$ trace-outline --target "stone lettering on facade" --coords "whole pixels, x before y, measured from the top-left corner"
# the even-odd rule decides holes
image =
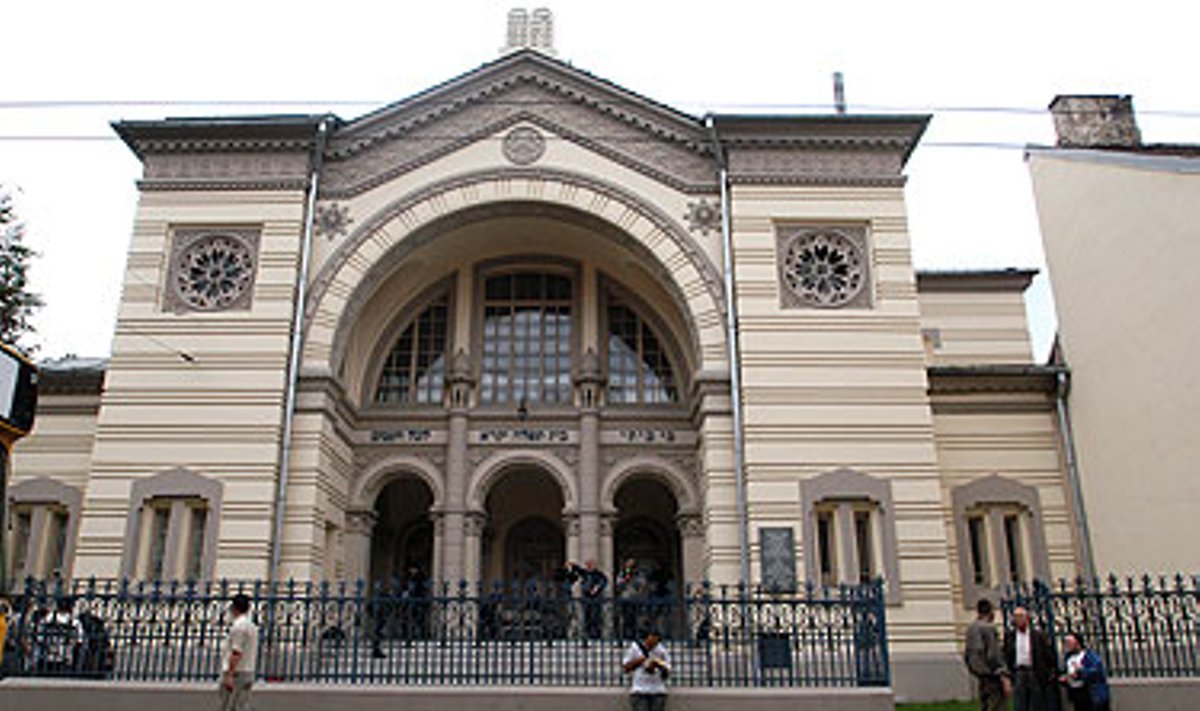
[[[575,433],[565,428],[528,428],[524,427],[514,428],[499,427],[473,431],[470,434],[470,443],[475,444],[506,444],[521,443],[544,444],[567,444],[576,441]]]
[[[371,432],[370,439],[372,443],[388,443],[430,444],[433,438],[432,430],[425,428],[415,428],[413,429],[391,430],[375,430]]]

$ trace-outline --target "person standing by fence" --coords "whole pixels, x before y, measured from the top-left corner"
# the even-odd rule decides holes
[[[223,663],[220,691],[220,711],[245,711],[248,707],[255,670],[258,644],[258,628],[251,619],[249,613],[250,605],[248,596],[240,593],[233,597],[230,608],[234,618],[224,645],[222,657]]]
[[[49,676],[67,676],[74,673],[84,639],[83,627],[73,614],[74,602],[69,596],[62,596],[57,601],[55,611],[47,614],[36,627],[36,643],[40,651],[40,673]]]
[[[622,661],[624,672],[632,674],[630,694],[632,711],[665,711],[667,691],[666,681],[670,673],[670,666],[667,651],[661,643],[659,633],[655,630],[647,630],[630,645]]]
[[[1103,663],[1095,652],[1087,648],[1082,636],[1076,632],[1066,635],[1064,642],[1066,652],[1065,673],[1060,679],[1067,688],[1067,694],[1075,711],[1110,711],[1110,692]]]
[[[1060,705],[1055,702],[1059,694],[1056,682],[1057,672],[1057,661],[1053,646],[1044,631],[1033,628],[1027,608],[1017,606],[1012,611],[1012,629],[1006,634],[1004,643],[1005,661],[1013,677],[1014,708],[1018,711],[1057,711]]]
[[[1011,692],[1011,684],[1003,658],[998,636],[994,626],[995,615],[992,604],[987,598],[979,600],[977,604],[977,617],[967,629],[964,658],[968,671],[977,679],[981,711],[1003,711],[1006,707],[1006,700]]]

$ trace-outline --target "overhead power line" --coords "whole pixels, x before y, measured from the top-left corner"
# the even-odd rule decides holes
[[[41,110],[95,108],[155,108],[246,107],[250,108],[359,106],[384,107],[397,102],[384,99],[246,99],[199,99],[177,100],[145,99],[30,99],[26,100],[0,100],[0,110]],[[1050,109],[1043,107],[987,105],[919,105],[851,104],[848,109],[860,113],[956,113],[1050,115]],[[782,103],[746,103],[710,105],[722,111],[814,111],[835,113],[836,106],[826,103]],[[485,101],[490,105],[535,106],[576,105],[582,102],[570,99],[509,100],[490,98]],[[1142,115],[1200,119],[1200,109],[1139,109],[1136,114]],[[413,104],[429,107],[463,105],[476,102],[467,99],[453,100],[416,99],[411,100]],[[616,99],[598,101],[601,106],[636,105],[642,103],[635,99]],[[709,105],[700,101],[682,101],[678,105],[691,107]],[[1089,113],[1085,110],[1072,113]],[[1103,109],[1094,113],[1106,113]]]

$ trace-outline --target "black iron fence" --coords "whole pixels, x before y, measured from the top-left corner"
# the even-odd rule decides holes
[[[636,636],[651,628],[660,632],[671,660],[670,683],[680,686],[706,687],[755,686],[812,687],[886,686],[890,682],[882,582],[850,587],[809,587],[786,595],[735,586],[691,586],[662,596],[631,599],[591,598],[551,584],[445,585],[415,589],[369,588],[359,584],[220,582],[201,584],[146,584],[88,581],[45,583],[29,581],[14,598],[3,664],[8,675],[86,677],[136,681],[215,680],[222,664],[222,643],[230,621],[229,604],[235,593],[247,594],[260,632],[256,676],[265,681],[345,684],[618,686],[626,683],[620,662]]]
[[[1071,633],[1081,633],[1089,647],[1102,656],[1111,677],[1200,677],[1200,576],[1177,575],[1172,578],[1164,577],[1118,578],[1112,575],[1106,580],[1063,580],[1053,587],[1040,582],[1009,589],[1002,604],[1006,622],[1013,608],[1019,605],[1028,608],[1035,621],[1061,646],[1062,638]]]

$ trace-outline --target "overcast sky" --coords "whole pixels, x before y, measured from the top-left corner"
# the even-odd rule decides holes
[[[1195,5],[1147,0],[1127,5],[1086,2],[754,2],[569,1],[539,3],[553,9],[559,58],[642,94],[698,115],[710,111],[830,111],[832,71],[844,72],[851,112],[909,111],[935,113],[931,128],[908,166],[908,208],[916,265],[923,270],[1044,266],[1022,144],[1053,142],[1051,118],[1042,110],[1056,93],[1133,93],[1144,140],[1198,142],[1200,99],[1196,89]],[[348,119],[497,58],[512,0],[409,2],[131,2],[14,2],[0,13],[5,70],[0,95],[0,182],[15,188],[31,246],[42,253],[32,270],[33,287],[48,303],[36,318],[41,356],[108,355],[133,216],[140,165],[108,127],[110,120],[190,115],[333,112]],[[1042,358],[1053,332],[1053,311],[1043,276],[1028,295],[1036,354]],[[136,101],[184,102],[311,101],[312,105],[128,105]],[[24,101],[100,102],[95,106],[21,107]]]

